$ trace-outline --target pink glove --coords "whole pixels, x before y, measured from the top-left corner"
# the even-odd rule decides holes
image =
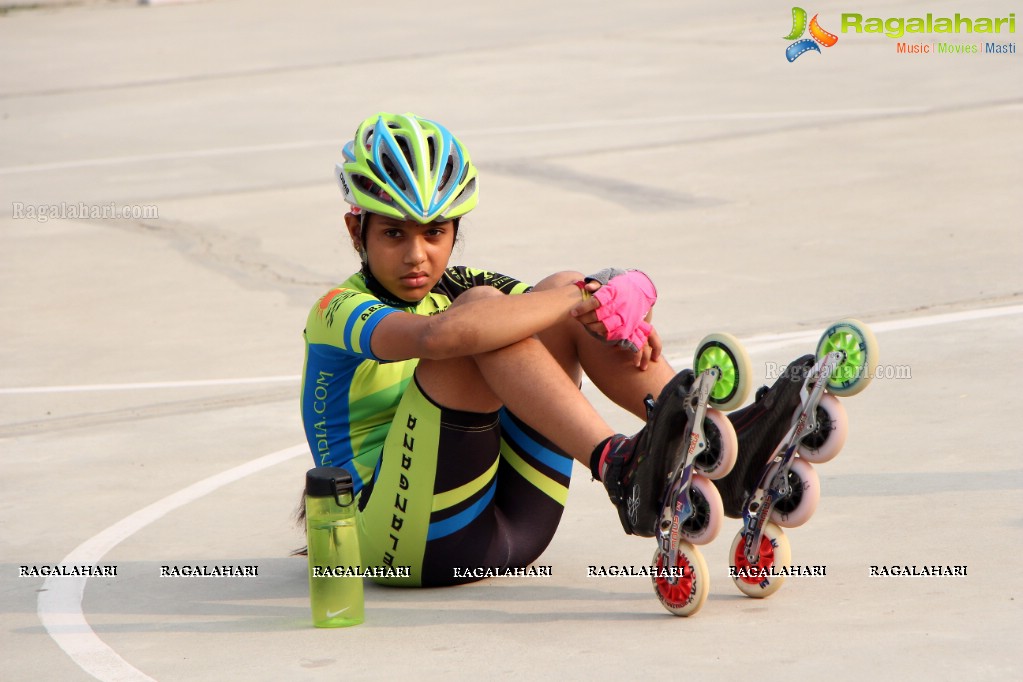
[[[642,272],[634,270],[613,278],[593,295],[602,304],[595,310],[597,319],[603,323],[607,330],[607,339],[636,353],[644,347],[652,328],[644,319],[656,300],[656,289],[651,280]]]

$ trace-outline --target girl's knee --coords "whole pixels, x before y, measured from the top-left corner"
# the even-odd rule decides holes
[[[584,279],[584,275],[576,271],[561,271],[553,274],[541,280],[532,289],[539,290],[551,289],[575,283],[580,280]]]
[[[461,293],[452,303],[452,307],[457,305],[466,303],[471,301],[480,300],[504,296],[506,295],[494,287],[488,286],[475,286]]]

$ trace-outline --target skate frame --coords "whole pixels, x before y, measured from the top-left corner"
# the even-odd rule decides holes
[[[688,443],[687,447],[675,454],[675,462],[663,500],[661,517],[658,530],[658,541],[660,550],[665,557],[665,566],[675,567],[677,559],[681,526],[694,514],[690,491],[695,459],[709,448],[703,426],[711,393],[722,372],[716,367],[704,371],[696,379],[686,399],[687,422],[685,431]],[[667,578],[671,584],[675,584],[680,576],[672,576]]]
[[[817,431],[819,427],[817,419],[817,408],[828,382],[835,371],[847,358],[843,351],[831,351],[809,369],[800,392],[801,410],[793,416],[790,428],[770,464],[765,470],[754,493],[749,497],[743,511],[744,526],[742,531],[744,554],[752,566],[758,566],[761,540],[764,524],[768,521],[777,502],[791,493],[788,481],[789,471],[798,446],[805,437]]]

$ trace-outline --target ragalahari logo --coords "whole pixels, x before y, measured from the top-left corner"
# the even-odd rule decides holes
[[[819,45],[826,47],[833,47],[838,41],[838,37],[820,27],[818,20],[818,15],[815,14],[809,23],[809,33],[811,38],[799,39],[807,29],[807,12],[799,7],[792,7],[792,31],[784,39],[797,41],[786,47],[786,57],[789,62],[793,62],[801,55],[811,50],[821,53]]]

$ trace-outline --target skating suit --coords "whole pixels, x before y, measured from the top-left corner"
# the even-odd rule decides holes
[[[428,296],[414,306],[388,299],[386,291],[361,271],[324,295],[311,309],[305,331],[306,351],[301,400],[302,418],[315,465],[344,467],[352,473],[359,502],[358,524],[363,568],[408,569],[409,576],[376,579],[387,584],[434,586],[469,582],[503,569],[524,567],[533,562],[548,545],[562,516],[573,461],[505,409],[489,414],[448,409],[433,402],[415,382],[416,359],[388,363],[372,354],[371,338],[381,319],[401,311],[425,316],[442,312],[462,293],[476,286],[491,286],[509,295],[528,294],[528,285],[500,274],[458,266],[449,268]]]

